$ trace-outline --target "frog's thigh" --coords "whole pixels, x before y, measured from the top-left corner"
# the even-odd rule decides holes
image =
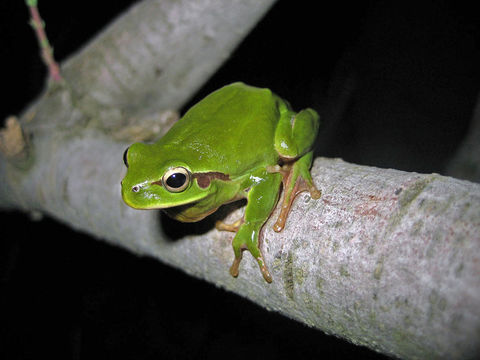
[[[296,114],[292,112],[284,114],[280,119],[275,134],[275,147],[280,156],[287,158],[295,158],[305,154],[312,146],[316,138],[319,126],[319,115],[313,110],[309,108],[303,110]]]

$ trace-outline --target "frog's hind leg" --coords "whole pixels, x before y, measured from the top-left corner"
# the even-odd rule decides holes
[[[302,192],[309,191],[312,198],[317,200],[321,195],[321,191],[316,188],[314,184],[309,170],[312,162],[313,152],[309,152],[292,164],[287,164],[275,170],[282,174],[282,179],[284,196],[279,215],[276,222],[273,227],[274,231],[279,232],[283,230],[291,207],[296,196]],[[275,169],[270,169],[274,171]]]
[[[288,108],[280,108],[282,115],[275,136],[275,143],[276,149],[284,163],[282,167],[278,166],[269,168],[269,171],[282,173],[282,177],[284,196],[280,214],[277,221],[274,226],[275,232],[280,232],[284,227],[289,211],[296,196],[303,191],[309,191],[312,198],[316,199],[320,198],[321,193],[314,185],[310,172],[313,156],[312,148],[316,138],[319,126],[319,116],[313,109],[305,109],[296,114]]]
[[[280,156],[285,162],[292,161],[302,156],[311,150],[316,139],[320,123],[319,115],[312,109],[308,108],[296,113],[288,108],[280,107],[281,114],[280,119],[275,132],[275,148]]]

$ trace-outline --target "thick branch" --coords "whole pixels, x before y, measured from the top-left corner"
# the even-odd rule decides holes
[[[64,76],[68,78],[77,102],[81,101],[84,108],[90,109],[93,102],[93,115],[103,121],[120,127],[125,119],[133,115],[137,117],[149,113],[172,109],[178,110],[229,56],[239,43],[273,4],[274,0],[261,1],[251,0],[219,1],[212,0],[194,1],[160,0],[150,0],[141,2],[107,28],[94,42],[68,61],[62,68]]]
[[[52,139],[36,146],[37,163],[26,177],[14,180],[3,177],[0,200],[4,205],[6,200],[19,207],[46,212],[79,229],[140,254],[146,254],[247,297],[261,305],[318,328],[386,353],[408,358],[437,355],[446,358],[461,358],[479,351],[477,342],[480,323],[480,185],[436,175],[424,175],[352,165],[339,160],[317,159],[313,171],[317,185],[324,191],[320,201],[311,200],[307,194],[299,197],[283,233],[277,234],[271,230],[274,215],[265,227],[263,248],[274,279],[271,285],[264,282],[253,260],[249,257],[244,258],[239,279],[232,279],[227,271],[233,256],[230,243],[232,235],[212,229],[203,235],[189,234],[173,241],[166,236],[162,218],[157,211],[137,211],[129,208],[121,201],[119,184],[124,172],[121,155],[125,145],[111,142],[107,137],[92,131],[87,131],[75,139]],[[1,176],[6,174],[3,161]]]

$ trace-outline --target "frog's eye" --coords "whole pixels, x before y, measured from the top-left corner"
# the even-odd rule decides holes
[[[162,179],[165,188],[170,192],[180,192],[186,189],[189,185],[191,176],[189,172],[186,168],[182,167],[177,167],[168,170],[164,175]]]
[[[124,153],[123,156],[123,160],[126,167],[128,168],[127,154],[129,149],[130,148],[127,148]]]

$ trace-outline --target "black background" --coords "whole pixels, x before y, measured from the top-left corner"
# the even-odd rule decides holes
[[[350,162],[420,172],[441,172],[467,131],[479,88],[479,24],[476,9],[455,1],[393,2],[367,1],[350,3],[346,1],[328,2],[280,0],[222,67],[190,101],[186,108],[216,88],[233,81],[241,80],[252,85],[268,87],[291,102],[295,109],[310,106],[321,112],[324,126],[315,151],[322,156],[341,157]],[[32,221],[25,214],[1,212],[0,217],[0,358],[9,359],[49,358],[76,359],[106,358],[127,359],[174,358],[292,358],[379,359],[383,356],[263,310],[250,302],[149,259],[140,258],[73,231],[51,219]],[[20,112],[43,88],[46,76],[23,0],[0,1],[0,44],[2,83],[5,93],[0,110],[1,119]],[[51,1],[40,1],[40,10],[57,59],[61,62],[133,2],[124,0],[101,6],[98,1]],[[346,103],[340,101],[347,85],[352,89]]]

